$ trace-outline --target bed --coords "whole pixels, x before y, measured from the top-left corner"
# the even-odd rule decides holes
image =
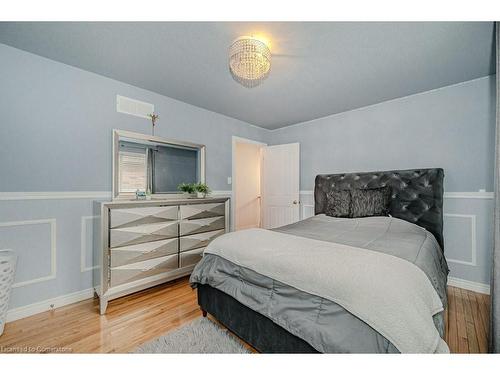
[[[447,352],[447,347],[442,338],[444,334],[444,314],[448,268],[443,253],[442,215],[443,195],[443,169],[428,169],[319,175],[315,179],[315,216],[275,230],[247,230],[224,235],[212,243],[191,276],[191,284],[198,289],[198,302],[204,314],[208,312],[221,323],[261,353],[356,353]],[[391,190],[388,216],[353,218],[338,218],[325,215],[328,193],[333,190],[372,189],[388,186]]]

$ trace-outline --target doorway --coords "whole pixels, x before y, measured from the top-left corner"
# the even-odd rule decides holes
[[[261,167],[262,149],[267,144],[239,137],[233,136],[233,161],[232,184],[232,194],[233,200],[232,204],[233,230],[240,230],[261,227]]]
[[[296,143],[284,144],[269,146],[263,143],[239,137],[233,136],[232,161],[232,197],[231,210],[232,230],[240,230],[254,228],[261,228],[270,229],[293,223],[300,219],[299,183],[300,169],[300,145]]]

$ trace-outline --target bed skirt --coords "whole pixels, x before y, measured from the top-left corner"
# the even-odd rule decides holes
[[[266,317],[245,306],[232,297],[219,290],[208,285],[197,284],[198,303],[201,309],[209,313],[227,328],[258,351],[262,353],[317,353],[317,351],[305,341],[289,332]]]

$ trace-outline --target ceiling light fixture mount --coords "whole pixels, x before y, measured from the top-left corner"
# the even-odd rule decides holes
[[[229,49],[229,69],[233,79],[245,87],[250,88],[258,86],[268,77],[271,66],[271,54],[269,46],[263,40],[250,36],[243,36],[236,39],[231,45]]]

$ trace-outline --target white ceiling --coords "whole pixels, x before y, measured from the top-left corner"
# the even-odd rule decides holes
[[[58,61],[112,78],[269,129],[273,129],[484,76],[494,74],[493,23],[440,22],[412,23],[285,23],[164,22],[158,23],[52,23],[18,23],[2,22],[0,26],[0,42]],[[270,39],[273,56],[270,76],[262,85],[252,89],[246,89],[234,81],[228,72],[227,53],[229,45],[237,36],[261,33]]]

